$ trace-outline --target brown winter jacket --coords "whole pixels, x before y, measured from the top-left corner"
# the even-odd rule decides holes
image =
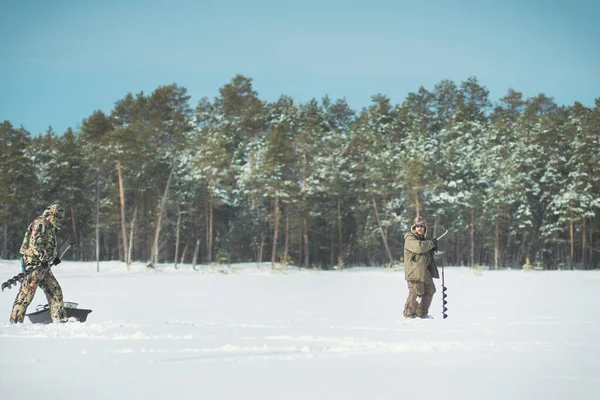
[[[425,276],[425,270],[427,267],[433,278],[439,279],[439,272],[434,258],[433,241],[428,238],[426,230],[423,236],[418,235],[413,225],[410,231],[404,235],[405,242],[404,249],[405,279],[408,281],[415,281],[424,282]]]

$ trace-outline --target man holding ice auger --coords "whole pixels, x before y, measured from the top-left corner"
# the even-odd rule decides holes
[[[428,313],[436,288],[432,278],[439,279],[440,275],[434,258],[434,254],[437,250],[437,239],[428,239],[426,222],[423,217],[417,216],[409,231],[404,236],[405,241],[404,250],[405,278],[408,284],[409,292],[405,307],[403,314],[405,318],[429,318]]]
[[[65,211],[61,204],[54,202],[44,212],[31,223],[26,232],[20,252],[23,257],[24,271],[25,275],[14,303],[10,318],[11,323],[23,322],[26,310],[33,299],[38,286],[45,292],[50,308],[50,315],[53,322],[63,322],[67,320],[67,316],[64,306],[62,289],[48,265],[56,265],[61,262],[57,252],[57,233],[60,228],[60,223],[65,215]]]

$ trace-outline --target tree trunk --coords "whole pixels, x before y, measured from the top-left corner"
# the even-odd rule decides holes
[[[185,256],[187,253],[191,239],[189,236],[187,240],[186,239],[186,243],[184,246],[180,259],[180,263],[183,264],[185,263]]]
[[[8,248],[8,244],[7,246],[8,240],[8,222],[7,224],[8,216],[8,208],[7,201],[4,201],[3,210],[3,217],[4,221],[3,226],[3,237],[2,254],[2,258],[5,259],[7,258]],[[5,178],[3,179],[6,179],[6,175]]]
[[[418,195],[418,191],[419,190],[415,189],[415,202],[416,216],[419,216],[420,214],[420,207]]]
[[[2,179],[2,184],[3,206],[3,229],[2,258],[5,259],[7,258],[8,248],[8,187],[8,173],[4,173]],[[0,142],[3,148],[2,151],[3,154],[8,154],[8,148],[7,132],[2,128],[2,139]]]
[[[594,228],[594,219],[591,219],[590,224],[589,235],[589,239],[590,245],[588,246],[589,248],[589,258],[590,268],[594,268],[594,244],[593,240]]]
[[[337,212],[338,226],[339,246],[339,254],[342,255],[343,253],[342,232],[342,228],[341,207],[341,195],[342,194],[338,193],[338,207]]]
[[[372,188],[372,186],[369,187],[371,195],[371,196],[377,222],[382,239],[384,245],[385,251],[389,261],[393,266],[394,262],[394,261],[388,246],[387,239],[385,232],[382,228],[378,213],[377,206]]]
[[[213,178],[211,173],[209,184],[209,219],[207,243],[208,262],[209,264],[212,262],[213,232]]]
[[[574,261],[574,230],[572,213],[571,204],[569,204],[569,222],[570,242],[570,263],[572,264]]]
[[[302,189],[304,201],[303,220],[303,227],[304,249],[304,265],[307,269],[309,265],[309,248],[308,237],[307,210],[308,204],[307,206],[306,190],[307,168],[307,157],[305,152],[303,155],[303,185]]]
[[[474,267],[474,233],[475,215],[474,208],[471,208],[471,220],[470,241],[470,267]]]
[[[299,265],[301,265],[301,261],[303,256],[303,234],[299,235],[298,244],[298,255]]]
[[[304,257],[304,264],[305,268],[308,268],[309,264],[309,248],[308,235],[307,218],[305,214],[303,217],[303,227]]]
[[[208,202],[205,202],[205,235],[206,247],[207,257],[209,257],[208,255],[210,251],[209,244],[210,240],[209,239],[209,233],[210,229],[209,228],[210,224],[209,220],[210,220],[209,206]],[[211,259],[207,259],[207,264],[211,263]]]
[[[259,256],[257,262],[258,262],[257,269],[261,270],[260,269],[263,256],[263,252],[265,240],[265,238],[264,234],[261,234],[261,242],[259,250]]]
[[[274,231],[273,244],[271,261],[272,263],[272,268],[274,268],[276,262],[277,246],[277,241],[279,225],[279,194],[277,189],[277,193],[275,199],[275,208],[274,212],[275,216],[274,227]]]
[[[336,237],[336,235],[335,230],[328,229],[328,234],[330,254],[329,256],[330,258],[329,264],[333,267],[337,264],[335,257]]]
[[[213,259],[212,253],[213,223],[213,187],[214,183],[212,173],[211,173],[209,178],[208,185],[208,210],[206,230],[206,250],[208,261],[209,265]]]
[[[125,205],[124,190],[122,172],[122,166],[120,158],[117,162],[118,177],[119,185],[120,204],[121,212],[121,224],[123,247],[123,255],[124,261],[129,269],[130,261],[128,258],[127,235],[126,229],[125,210]]]
[[[72,199],[72,190],[70,190],[69,197],[69,208],[71,217],[71,221],[73,236],[73,242],[80,244],[79,243],[77,233],[75,216],[74,207]],[[74,182],[72,182],[72,168],[70,160],[67,164],[67,174],[68,178],[67,179],[71,187],[75,187]],[[80,248],[80,259],[82,259],[81,254],[83,246],[79,246]],[[75,255],[74,251],[72,254]]]
[[[500,249],[499,238],[499,229],[500,219],[498,215],[496,218],[495,230],[494,247],[494,266],[495,270],[498,270],[499,260],[499,253]]]
[[[196,270],[197,258],[199,250],[200,244],[200,239],[197,239],[196,242],[193,255],[192,266],[193,270]]]
[[[75,214],[73,202],[69,199],[69,205],[71,217],[72,224],[73,240],[75,243],[79,243],[78,238],[76,224]]]
[[[284,262],[286,267],[287,267],[288,261],[288,257],[289,237],[289,216],[286,215],[286,219],[285,238],[284,257]]]
[[[519,252],[519,255],[517,259],[515,264],[519,263],[520,264],[525,253],[526,244],[527,240],[528,232],[524,232],[522,241],[521,248]]]
[[[581,264],[583,269],[586,269],[585,255],[586,241],[586,218],[584,217],[582,221],[582,247]]]
[[[97,170],[98,174],[96,180],[97,178],[96,193],[97,197],[96,206],[96,224],[95,228],[96,240],[96,256],[97,272],[99,272],[100,249],[100,237],[99,228],[100,208],[99,203],[100,205],[99,184],[99,170]]]
[[[384,213],[384,217],[383,215],[385,221],[388,221],[389,219],[387,211],[387,194],[385,191],[383,194],[382,205],[382,209]],[[388,234],[388,230],[387,226],[384,226],[383,229],[386,238],[387,240]]]
[[[152,254],[152,265],[158,264],[159,242],[159,238],[161,229],[163,213],[166,205],[166,201],[169,189],[170,184],[172,179],[173,174],[177,161],[174,157],[171,169],[161,201],[159,211],[156,222],[154,236]]]
[[[138,207],[138,204],[136,204],[134,208],[134,211],[131,224],[130,235],[129,240],[128,255],[128,259],[131,263],[132,257],[133,244],[136,219]]]
[[[456,243],[456,265],[458,266],[462,266],[461,259],[460,250],[460,238],[457,238]],[[405,261],[406,263],[406,260]]]
[[[179,205],[177,207],[177,215],[176,232],[175,247],[174,264],[174,268],[177,269],[178,265],[179,242],[180,234],[181,213],[181,209]]]

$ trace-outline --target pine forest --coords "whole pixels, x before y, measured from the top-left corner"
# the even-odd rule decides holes
[[[393,266],[403,263],[403,237],[417,214],[426,218],[430,237],[449,231],[439,244],[444,264],[487,268],[600,269],[600,96],[592,109],[578,102],[562,107],[543,93],[529,99],[514,89],[492,104],[488,90],[473,77],[459,83],[447,80],[407,95],[401,104],[393,104],[385,94],[375,94],[365,108],[353,111],[345,99],[322,98],[300,103],[283,94],[276,102],[261,101],[250,77],[237,75],[212,98],[205,97],[192,106],[187,89],[176,84],[158,87],[151,93],[128,94],[115,102],[110,114],[98,110],[64,132],[48,131],[36,136],[6,120],[0,124],[0,157],[1,257],[16,260],[27,225],[53,201],[61,201],[67,213],[58,236],[60,242],[76,242],[67,260],[119,260],[128,265],[134,262],[204,265],[214,263],[256,262],[259,269],[286,266],[329,269],[356,266]]]

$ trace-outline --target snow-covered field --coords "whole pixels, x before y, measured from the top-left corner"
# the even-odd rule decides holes
[[[152,271],[137,263],[128,272],[125,265],[115,262],[100,263],[100,273],[96,273],[96,263],[64,262],[54,269],[67,301],[78,302],[80,308],[94,309],[85,323],[42,325],[7,323],[17,287],[0,294],[0,398],[8,400],[27,399],[328,399],[597,399],[600,392],[600,271],[554,271],[550,272],[494,271],[479,272],[465,268],[445,268],[449,319],[442,319],[440,279],[432,308],[433,320],[404,320],[402,312],[407,292],[403,272],[378,269],[356,268],[340,271],[271,271],[268,263],[259,271],[254,264],[234,265],[224,273],[205,266],[197,273],[187,265],[177,271],[167,265]],[[5,280],[18,272],[18,261],[0,261],[0,280]],[[28,311],[47,302],[40,289]]]

